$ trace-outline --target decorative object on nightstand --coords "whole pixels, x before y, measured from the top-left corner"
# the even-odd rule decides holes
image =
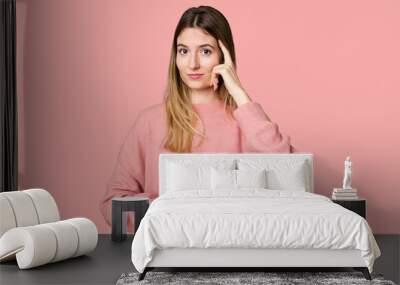
[[[332,199],[345,200],[358,200],[357,189],[354,189],[356,188],[350,189],[334,188],[332,195]]]
[[[149,198],[145,197],[136,197],[128,196],[126,197],[116,197],[112,199],[112,241],[122,241],[126,239],[127,235],[127,216],[128,212],[133,211],[135,212],[135,231],[138,229],[140,222],[144,216],[149,206]]]
[[[351,185],[352,173],[352,164],[350,156],[348,156],[345,161],[344,164],[345,168],[344,169],[343,189],[352,189]]]
[[[354,212],[358,214],[364,218],[366,218],[366,199],[358,198],[356,199],[349,200],[337,199],[332,199],[333,202],[340,205],[345,208]]]
[[[345,200],[357,200],[358,198],[357,193],[357,189],[351,187],[352,173],[352,164],[350,156],[347,156],[347,157],[344,163],[344,173],[343,184],[343,188],[334,188],[332,195],[332,199]]]

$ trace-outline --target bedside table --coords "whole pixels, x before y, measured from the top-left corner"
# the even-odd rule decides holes
[[[332,199],[333,202],[340,205],[345,208],[354,212],[366,219],[366,199],[360,198],[352,200],[344,200]]]
[[[135,231],[138,229],[139,225],[147,210],[149,206],[149,198],[143,197],[136,197],[129,196],[125,197],[116,197],[112,199],[112,236],[111,234],[112,241],[121,241],[125,240],[127,236],[126,232],[127,218],[126,212],[131,211],[135,211]]]

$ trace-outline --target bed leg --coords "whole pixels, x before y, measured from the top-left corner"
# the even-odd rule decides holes
[[[138,281],[140,281],[144,279],[146,274],[148,270],[146,267],[143,272],[139,274]]]
[[[364,277],[368,280],[372,280],[371,276],[367,267],[358,267],[354,268],[355,270],[360,271],[363,273]]]

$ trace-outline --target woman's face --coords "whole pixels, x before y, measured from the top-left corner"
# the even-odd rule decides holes
[[[210,86],[211,80],[211,74],[213,67],[220,64],[221,51],[215,38],[212,36],[206,33],[200,28],[185,28],[180,34],[177,39],[177,50],[176,63],[181,77],[184,83],[191,89],[200,89],[213,88]],[[190,77],[190,74],[203,74],[199,77]]]

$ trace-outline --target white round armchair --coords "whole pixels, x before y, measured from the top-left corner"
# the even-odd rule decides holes
[[[55,201],[49,192],[43,189],[28,189],[30,190],[5,192],[0,193],[0,262],[16,259],[20,269],[26,269],[78,256],[83,255],[95,249],[98,239],[98,233],[95,224],[87,218],[76,218],[60,221],[59,211]]]

